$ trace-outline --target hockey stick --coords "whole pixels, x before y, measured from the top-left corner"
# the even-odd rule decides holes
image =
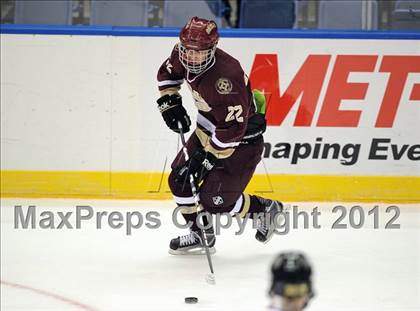
[[[204,230],[201,227],[201,233],[207,259],[210,270],[210,273],[206,275],[206,282],[210,284],[214,285],[216,281],[210,252],[209,250],[207,238]],[[195,204],[197,211],[200,207],[200,205],[195,184],[193,175],[191,173],[189,176],[190,185],[194,199]],[[182,148],[186,162],[189,158],[184,135],[182,128],[182,123],[178,122],[179,133],[181,138]]]

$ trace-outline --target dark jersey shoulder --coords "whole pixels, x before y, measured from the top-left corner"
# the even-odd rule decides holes
[[[210,76],[217,82],[220,78],[223,82],[225,78],[229,80],[233,83],[232,87],[238,87],[242,88],[246,86],[247,82],[245,77],[244,72],[238,60],[232,56],[220,49],[217,48],[215,58],[216,56],[216,62],[214,68],[212,68]],[[222,88],[225,86],[221,83],[216,90],[223,95],[226,91]],[[232,91],[236,91],[233,88]]]
[[[247,86],[248,82],[247,78],[238,60],[232,56],[220,49],[216,49],[215,62],[207,71],[193,79],[187,79],[193,90],[196,90],[206,101],[211,107],[216,108],[214,106],[240,104],[246,106],[251,96],[251,92]]]
[[[239,61],[236,58],[222,50],[218,48],[217,47],[215,55],[216,59],[216,68],[222,72],[226,73],[227,74],[234,75],[238,73],[238,70],[243,71]]]

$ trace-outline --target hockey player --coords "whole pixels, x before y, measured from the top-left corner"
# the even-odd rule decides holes
[[[278,255],[273,262],[271,269],[272,279],[269,294],[271,301],[269,311],[302,311],[307,305],[310,299],[314,296],[311,277],[312,273],[312,269],[308,261],[302,253],[296,252],[285,252]]]
[[[265,244],[273,235],[273,219],[282,209],[282,203],[243,192],[249,182],[261,157],[263,149],[263,134],[266,125],[264,115],[256,112],[256,107],[248,78],[237,60],[217,47],[219,36],[216,22],[194,17],[180,31],[180,41],[173,49],[169,58],[164,61],[157,73],[158,85],[161,96],[157,101],[159,110],[167,126],[175,132],[179,132],[178,124],[182,124],[182,133],[189,132],[191,125],[190,117],[182,104],[182,98],[178,92],[184,80],[190,90],[198,111],[196,129],[186,143],[190,161],[185,161],[182,150],[178,153],[171,166],[172,170],[168,182],[176,204],[182,207],[181,212],[186,221],[192,224],[189,234],[172,239],[170,243],[170,253],[179,254],[202,249],[202,239],[197,221],[197,212],[189,181],[189,174],[193,175],[199,188],[199,197],[202,210],[213,214],[226,212],[244,217],[248,214],[255,215],[259,214],[256,239]],[[211,252],[214,252],[215,237],[212,228],[205,231]],[[207,225],[205,216],[203,225]]]

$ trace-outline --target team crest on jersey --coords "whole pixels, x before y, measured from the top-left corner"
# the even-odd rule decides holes
[[[223,198],[220,196],[216,196],[211,199],[213,199],[213,203],[217,206],[223,204],[224,202]]]
[[[216,85],[215,86],[218,93],[223,95],[230,94],[233,88],[232,82],[229,79],[225,78],[220,78],[216,81]]]

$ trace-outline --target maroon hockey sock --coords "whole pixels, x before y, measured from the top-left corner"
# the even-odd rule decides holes
[[[194,231],[198,231],[199,229],[197,225],[197,218],[198,214],[195,212],[196,213],[186,214],[182,214],[183,218],[185,219],[186,223],[191,222],[192,224],[193,225],[189,228]]]
[[[244,218],[249,214],[257,214],[265,212],[265,209],[267,205],[266,202],[267,200],[263,198],[253,195],[249,195],[245,193],[243,193],[243,197],[242,205],[239,211],[235,212],[240,215],[240,217]]]
[[[197,223],[197,221],[200,221],[202,226],[202,227],[206,227],[209,223],[209,222],[206,216],[202,216],[198,217],[198,213],[196,212],[192,212],[194,213],[181,213],[186,222],[186,223],[191,222],[192,225],[191,225],[190,229],[194,231],[199,231],[201,230]]]

